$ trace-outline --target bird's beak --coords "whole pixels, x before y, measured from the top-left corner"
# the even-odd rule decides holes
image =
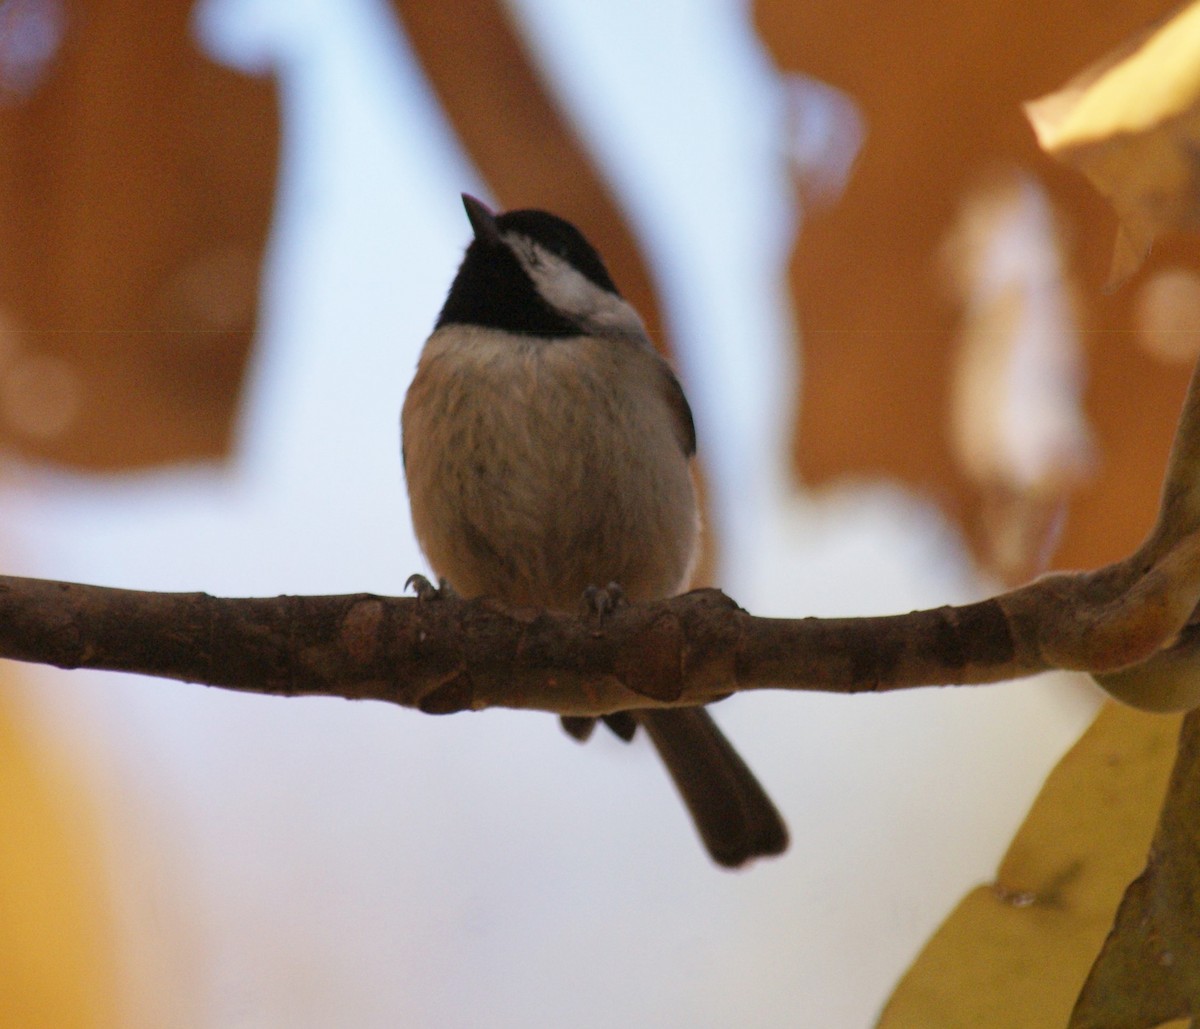
[[[474,197],[464,193],[462,199],[466,213],[475,235],[475,239],[486,244],[496,244],[499,240],[499,234],[494,213],[483,203]]]

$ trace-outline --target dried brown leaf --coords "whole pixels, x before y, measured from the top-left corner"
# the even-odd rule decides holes
[[[0,66],[0,333],[0,442],[28,454],[97,469],[222,455],[229,446],[238,394],[255,327],[259,272],[273,205],[279,135],[274,83],[221,66],[203,52],[193,33],[191,0],[139,4],[76,0],[70,4],[0,3],[0,34],[10,41]]]
[[[1098,4],[1049,4],[1035,0],[974,0],[966,5],[920,0],[900,5],[873,4],[869,15],[836,0],[754,0],[755,20],[767,48],[782,69],[823,78],[851,96],[869,130],[843,193],[834,207],[807,214],[790,267],[795,308],[802,328],[803,397],[794,429],[797,474],[814,487],[852,477],[888,476],[924,493],[969,532],[976,556],[985,556],[983,498],[955,459],[947,427],[959,306],[937,280],[939,254],[965,193],[990,168],[1020,166],[1044,183],[1070,244],[1068,272],[1080,285],[1079,317],[1087,361],[1085,406],[1097,449],[1096,476],[1073,494],[1053,564],[1060,568],[1095,567],[1136,548],[1154,519],[1161,468],[1188,373],[1130,345],[1136,293],[1101,294],[1115,222],[1111,208],[1085,179],[1041,152],[1021,111],[1021,102],[1067,80],[1090,60],[1170,10],[1175,0],[1130,0]],[[1174,237],[1161,241],[1149,263],[1193,270],[1200,268],[1200,238]]]

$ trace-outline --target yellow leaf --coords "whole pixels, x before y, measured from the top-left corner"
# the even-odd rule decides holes
[[[0,1026],[96,1029],[118,1025],[113,930],[107,906],[107,878],[101,865],[94,825],[89,825],[75,783],[50,761],[48,753],[27,736],[6,677],[0,677]]]
[[[1200,856],[1196,845],[1200,830],[1200,713],[1193,712],[1184,719],[1176,761],[1144,872],[1127,888],[1111,931],[1083,989],[1069,1024],[1070,1029],[1152,1029],[1162,1020],[1200,1012]]]
[[[946,920],[899,983],[879,1022],[880,1029],[1063,1029],[1088,971],[1110,928],[1124,889],[1142,868],[1172,764],[1180,720],[1109,704],[1050,775],[1002,863],[995,883],[972,890]]]
[[[1138,268],[1156,235],[1171,229],[1200,228],[1200,70],[1200,4],[1190,4],[1155,29],[1131,41],[1056,92],[1026,104],[1026,112],[1045,151],[1083,172],[1112,204],[1121,220],[1110,281],[1116,285]]]

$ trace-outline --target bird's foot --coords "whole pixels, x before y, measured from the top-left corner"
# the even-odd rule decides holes
[[[625,603],[623,589],[617,582],[611,582],[604,587],[590,586],[585,589],[581,601],[582,614],[593,617],[600,623]],[[638,724],[632,713],[623,711],[603,716],[600,720],[616,735],[625,742],[632,741]],[[598,719],[585,716],[562,716],[560,720],[564,730],[576,740],[583,742],[590,738]]]
[[[412,589],[419,602],[434,602],[445,599],[454,599],[457,595],[444,577],[439,577],[437,587],[424,575],[417,573],[410,576],[405,583],[405,590]]]
[[[605,587],[589,586],[584,590],[582,601],[585,614],[595,615],[598,621],[602,621],[625,603],[623,589],[617,582],[610,582]]]

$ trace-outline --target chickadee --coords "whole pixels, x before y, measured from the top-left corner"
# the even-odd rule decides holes
[[[402,451],[416,536],[433,569],[464,597],[491,596],[513,605],[574,612],[588,588],[616,582],[631,601],[667,598],[687,587],[698,551],[699,517],[690,464],[696,445],[691,411],[677,378],[650,344],[640,317],[619,293],[598,254],[573,225],[542,210],[518,210],[496,215],[474,197],[462,197],[474,233],[406,395],[402,413]],[[770,798],[703,708],[638,710],[604,719],[624,738],[642,725],[664,761],[713,860],[727,867],[785,850],[788,832]],[[586,739],[593,719],[563,718],[571,735]]]

